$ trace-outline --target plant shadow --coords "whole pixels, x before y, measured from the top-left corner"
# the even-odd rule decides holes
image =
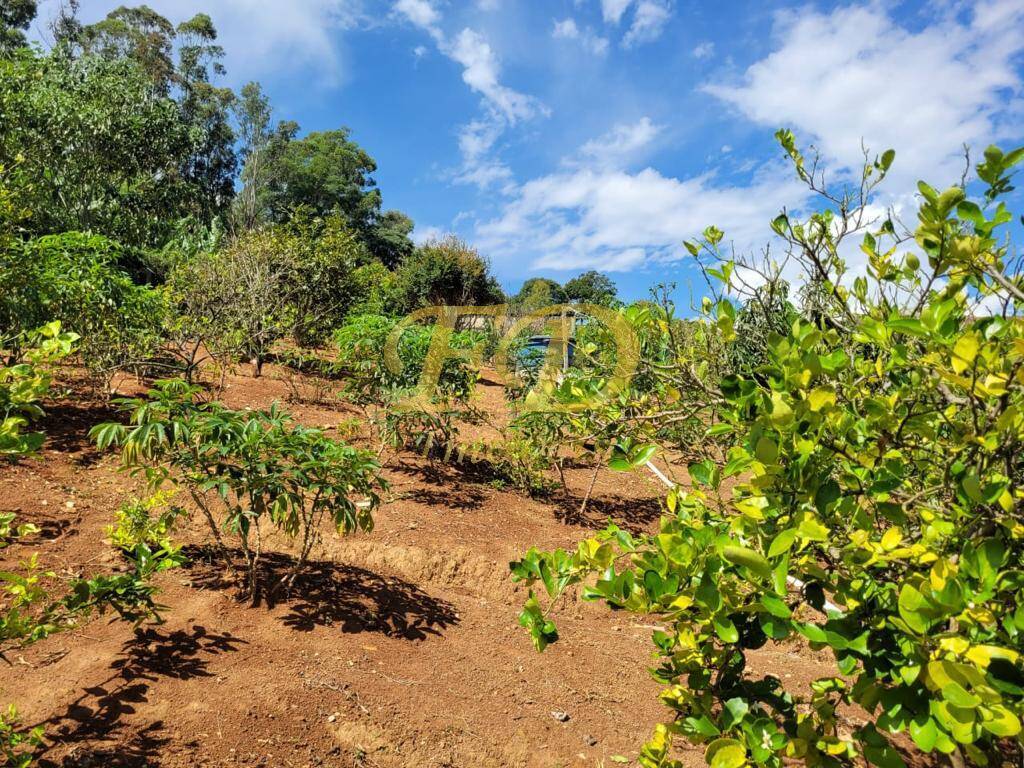
[[[482,508],[488,496],[479,489],[471,486],[462,486],[462,487],[446,489],[418,488],[407,492],[401,497],[423,505],[451,508],[461,511],[474,511]]]
[[[87,434],[94,425],[121,418],[110,404],[99,401],[86,399],[78,404],[67,401],[61,401],[47,405],[39,428],[47,435],[46,448],[74,457],[75,462],[80,466],[90,466],[99,461],[103,454],[97,450]]]
[[[604,529],[611,522],[634,535],[649,532],[664,512],[661,498],[635,499],[613,496],[595,496],[590,498],[585,511],[581,514],[582,499],[563,494],[552,501],[556,504],[555,516],[560,522],[596,530]]]
[[[141,630],[123,645],[121,657],[111,665],[112,674],[107,680],[82,690],[80,695],[63,713],[52,717],[42,724],[47,732],[47,739],[56,745],[72,747],[67,755],[57,762],[47,759],[44,754],[37,764],[42,768],[89,768],[101,766],[115,768],[141,768],[159,763],[159,756],[171,739],[161,735],[165,725],[160,719],[134,729],[124,719],[136,713],[138,706],[149,701],[149,688],[162,677],[183,680],[213,676],[206,668],[210,656],[236,651],[245,642],[229,634],[210,633],[202,626],[196,625],[188,629],[164,633],[156,629]]]
[[[295,567],[295,557],[281,553],[265,553],[261,559],[260,581],[265,586],[257,603],[273,609],[279,605],[288,609],[281,621],[294,630],[307,632],[319,627],[339,627],[343,633],[377,633],[404,640],[417,641],[442,634],[444,629],[459,623],[454,607],[446,601],[431,596],[415,585],[398,577],[381,575],[357,566],[327,561],[308,561],[288,587],[282,586]],[[193,570],[193,585],[210,589],[223,589],[237,586],[237,581],[210,559],[207,566],[189,552]],[[231,552],[237,559],[240,553]]]

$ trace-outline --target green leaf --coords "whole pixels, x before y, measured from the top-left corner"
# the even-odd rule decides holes
[[[792,614],[791,610],[783,599],[776,595],[771,593],[766,593],[760,597],[760,602],[771,615],[777,618],[788,619]]]
[[[723,709],[723,713],[728,715],[723,724],[727,730],[732,728],[744,718],[749,710],[749,705],[745,700],[739,697],[734,697],[724,702]]]
[[[928,629],[931,623],[926,614],[927,603],[924,597],[916,588],[909,584],[904,584],[900,591],[898,601],[898,610],[900,616],[912,630],[923,635]]]
[[[774,441],[767,436],[762,436],[757,442],[755,449],[755,456],[762,464],[774,464],[779,454],[778,447]]]
[[[688,468],[691,477],[694,481],[707,487],[715,487],[716,465],[709,458],[701,462],[692,464]]]
[[[890,330],[920,337],[928,337],[928,330],[920,320],[915,318],[900,318],[891,320],[885,324]]]
[[[787,529],[776,535],[769,547],[767,554],[770,559],[786,552],[790,549],[795,541],[797,533],[796,529]]]
[[[828,637],[825,631],[820,627],[814,624],[808,623],[794,622],[794,625],[798,632],[813,643],[824,644],[828,643]]]
[[[699,717],[688,717],[683,720],[685,727],[706,738],[711,738],[720,735],[720,731],[708,717],[703,715]]]
[[[939,734],[935,721],[930,717],[926,716],[921,723],[917,719],[910,721],[909,730],[912,739],[919,748],[926,752],[931,752],[934,748]]]
[[[726,616],[720,614],[713,617],[712,622],[715,631],[717,635],[724,643],[731,644],[738,642],[739,638],[739,633],[734,623]]]
[[[772,568],[771,563],[761,554],[747,547],[730,545],[723,548],[723,556],[731,563],[745,567],[761,578],[769,578]]]

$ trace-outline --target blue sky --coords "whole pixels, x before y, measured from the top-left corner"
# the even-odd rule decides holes
[[[978,154],[988,143],[1024,144],[1024,0],[949,2],[792,3],[775,1],[611,0],[153,0],[149,4],[176,22],[202,10],[211,13],[227,52],[228,85],[259,79],[273,100],[277,118],[296,119],[306,131],[346,126],[377,161],[385,205],[405,211],[416,220],[418,240],[454,231],[489,256],[505,288],[514,291],[526,276],[543,275],[563,280],[589,267],[609,272],[626,298],[641,297],[656,281],[700,288],[680,242],[710,224],[719,226],[739,252],[757,251],[769,238],[768,222],[783,205],[800,211],[813,204],[782,163],[771,133],[784,125],[817,148],[837,181],[860,161],[862,139],[872,150],[896,149],[898,161],[878,203],[912,215],[914,185],[919,177],[944,186],[959,179],[965,142]],[[83,19],[92,21],[121,3],[108,0],[82,0]],[[43,0],[39,27],[53,11],[58,0]]]

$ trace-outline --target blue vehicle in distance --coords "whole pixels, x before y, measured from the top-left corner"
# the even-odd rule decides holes
[[[538,373],[545,361],[550,346],[552,342],[552,337],[545,335],[530,336],[516,354],[516,363],[517,373],[532,375]],[[575,339],[571,337],[562,352],[562,371],[572,365],[575,351]],[[558,341],[559,346],[563,346],[561,341]]]

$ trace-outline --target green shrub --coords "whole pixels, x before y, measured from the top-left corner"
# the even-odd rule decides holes
[[[42,745],[45,732],[42,726],[37,726],[26,732],[20,729],[20,719],[16,708],[13,704],[8,707],[7,713],[0,713],[0,754],[5,760],[5,764],[11,768],[29,768],[32,764],[34,759],[33,752]]]
[[[142,367],[159,349],[165,309],[164,297],[161,291],[137,285],[116,264],[122,249],[115,243],[100,236],[71,232],[12,244],[0,250],[0,337],[7,346],[15,347],[24,333],[56,318],[64,329],[80,337],[79,352],[89,372],[106,386],[117,371]]]
[[[474,249],[453,235],[440,240],[434,240],[420,246],[402,262],[395,273],[395,291],[398,311],[406,313],[425,307],[441,305],[458,306],[476,306],[502,303],[504,296],[495,278],[491,275],[489,262]]]
[[[418,386],[433,334],[433,327],[414,324],[403,330],[398,342],[398,358],[403,364],[402,370],[396,374],[385,363],[384,352],[389,336],[398,324],[397,320],[379,315],[358,315],[349,318],[345,324],[334,332],[333,339],[338,351],[337,364],[347,374],[345,392],[353,401],[361,403],[380,403],[400,397]],[[463,401],[468,399],[477,380],[477,373],[464,360],[449,359],[444,362],[435,396]],[[484,341],[479,331],[460,331],[452,334],[451,343],[454,349],[472,349]]]
[[[0,455],[21,456],[37,451],[44,441],[43,433],[24,433],[25,429],[31,421],[44,415],[39,403],[48,393],[51,383],[51,377],[47,370],[47,366],[70,354],[78,338],[76,334],[62,333],[60,322],[53,322],[36,331],[14,340],[18,356],[22,361],[0,368]]]
[[[613,526],[579,546],[575,553],[531,551],[512,567],[516,578],[541,587],[553,602],[570,585],[586,580],[585,596],[634,613],[654,615],[664,628],[653,633],[663,702],[672,714],[639,753],[644,768],[682,766],[672,746],[677,737],[706,746],[705,759],[714,768],[801,762],[807,765],[903,765],[891,736],[904,733],[922,752],[946,754],[956,763],[999,764],[1019,746],[1024,703],[1024,519],[1021,515],[1024,474],[1024,329],[1016,313],[1024,303],[1024,280],[1005,271],[1010,248],[997,234],[1013,218],[998,198],[1008,190],[1008,169],[1024,158],[1024,148],[1005,154],[991,147],[976,170],[989,191],[974,201],[958,186],[941,193],[922,183],[915,241],[903,255],[893,222],[878,222],[862,235],[869,276],[846,281],[839,245],[870,202],[865,195],[798,221],[783,214],[771,226],[834,299],[767,339],[765,360],[757,369],[726,375],[709,393],[707,437],[723,450],[690,466],[691,490],[673,489],[656,535],[634,536]],[[784,688],[778,677],[749,670],[748,652],[771,642],[802,642],[835,657],[836,674],[815,680],[806,694]],[[548,610],[532,592],[520,619],[540,649],[558,637]],[[736,337],[735,307],[722,296],[702,320],[728,343]],[[690,251],[716,254],[727,286],[734,264],[716,251],[723,234],[711,227]],[[894,156],[888,151],[864,170],[867,194],[883,178]],[[801,179],[814,184],[790,133],[779,133]],[[851,703],[861,706],[868,722],[851,722],[843,712]],[[994,315],[976,311],[980,298],[999,308]]]
[[[144,473],[155,489],[168,480],[185,487],[208,522],[213,540],[230,563],[221,531],[236,538],[246,559],[246,591],[255,601],[260,595],[259,569],[264,528],[269,525],[298,542],[299,550],[293,569],[280,583],[289,585],[301,570],[320,537],[321,524],[328,518],[339,533],[373,529],[372,513],[380,501],[378,492],[386,486],[370,453],[327,438],[321,431],[299,426],[275,404],[269,411],[233,411],[216,402],[198,402],[199,389],[179,380],[161,382],[143,398],[119,400],[119,407],[129,414],[129,424],[109,423],[96,426],[90,433],[101,450],[120,446],[125,468]]]
[[[144,499],[135,498],[123,504],[115,515],[115,523],[107,528],[107,534],[111,544],[120,550],[130,552],[141,544],[154,548],[173,549],[173,544],[169,538],[179,519],[187,513],[182,507],[167,505],[173,493],[159,491]]]

